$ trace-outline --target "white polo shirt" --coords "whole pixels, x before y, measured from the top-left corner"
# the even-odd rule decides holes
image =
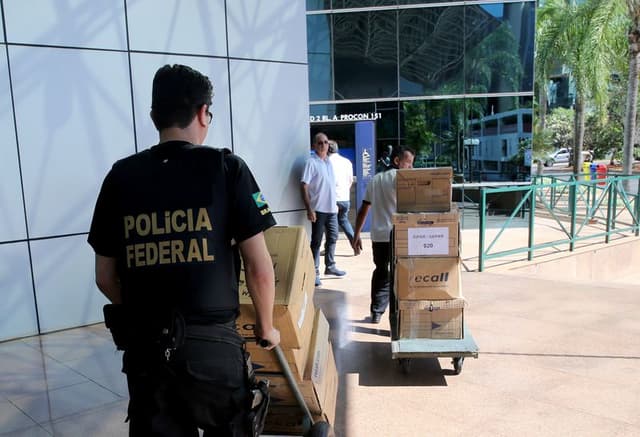
[[[353,168],[350,160],[342,156],[338,153],[329,154],[329,159],[332,165],[336,181],[336,189],[337,201],[350,201],[350,191],[353,180]]]
[[[337,213],[338,211],[336,196],[336,185],[333,168],[328,157],[323,160],[314,153],[306,162],[300,182],[307,184],[310,202],[310,207],[315,211],[325,213]]]
[[[371,210],[372,214],[371,218],[370,231],[371,240],[375,242],[389,242],[392,228],[392,214],[396,212],[397,207],[396,184],[396,177],[397,169],[392,169],[376,174],[372,180],[368,183],[363,201],[371,204]]]

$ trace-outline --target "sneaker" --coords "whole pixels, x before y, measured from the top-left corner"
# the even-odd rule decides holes
[[[321,286],[321,282],[319,277],[317,276],[316,275],[315,284],[316,287]]]
[[[371,313],[371,323],[375,324],[379,324],[380,323],[382,314],[381,313],[377,313],[373,312],[375,313]]]
[[[333,266],[326,268],[324,273],[327,275],[342,276],[346,275],[346,272],[338,269],[337,267]]]

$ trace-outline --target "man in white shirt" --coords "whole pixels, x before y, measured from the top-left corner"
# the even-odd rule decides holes
[[[329,140],[329,159],[332,165],[336,181],[336,191],[338,211],[337,219],[340,229],[344,232],[348,239],[351,245],[353,242],[354,232],[348,216],[350,208],[350,191],[354,180],[352,163],[349,159],[340,155],[338,145],[334,140]]]
[[[336,242],[338,235],[336,184],[332,166],[328,157],[328,150],[329,142],[325,133],[317,133],[314,138],[314,148],[316,153],[307,159],[301,179],[301,194],[307,213],[307,217],[312,224],[311,249],[314,258],[316,273],[315,285],[320,287],[319,264],[319,253],[323,236],[326,230],[326,248],[324,257],[325,267],[325,275],[343,276],[347,273],[337,268],[334,260]]]
[[[402,146],[395,146],[391,155],[391,166],[389,170],[377,173],[367,186],[365,195],[357,215],[355,228],[354,239],[352,246],[356,255],[360,253],[362,249],[360,234],[370,208],[373,210],[370,230],[375,268],[372,275],[371,286],[371,302],[370,307],[372,323],[379,323],[382,316],[389,304],[392,290],[392,273],[391,244],[390,239],[392,228],[392,214],[396,212],[397,207],[396,194],[396,173],[398,168],[412,168],[415,154],[412,150]],[[396,308],[392,302],[392,311]]]

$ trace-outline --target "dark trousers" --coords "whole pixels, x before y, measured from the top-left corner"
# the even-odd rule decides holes
[[[319,275],[319,254],[323,236],[326,232],[325,252],[324,259],[325,267],[331,267],[335,265],[335,249],[338,236],[338,222],[336,213],[324,213],[316,211],[316,221],[312,225],[312,233],[310,246],[314,259],[316,274]]]
[[[225,338],[215,342],[215,334],[200,338],[188,336],[183,346],[175,352],[175,358],[168,364],[153,359],[153,355],[140,350],[126,351],[124,360],[130,396],[129,411],[129,436],[155,436],[198,437],[198,428],[204,429],[204,436],[243,437],[250,435],[247,430],[246,417],[249,396],[248,379],[243,348]]]
[[[337,201],[338,213],[337,218],[340,229],[344,232],[348,239],[351,244],[353,241],[354,235],[354,231],[348,217],[349,212],[350,208],[350,201]]]
[[[391,253],[391,242],[372,242],[373,255],[373,259],[375,266],[372,276],[371,283],[371,302],[370,309],[372,313],[384,313],[391,299],[391,312],[395,311],[395,299],[392,293],[393,283],[392,285],[393,277]]]

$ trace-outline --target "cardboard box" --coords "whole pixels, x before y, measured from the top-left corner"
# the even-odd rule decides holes
[[[447,212],[415,213],[397,213],[392,216],[394,228],[394,252],[396,256],[407,257],[423,256],[450,257],[457,257],[459,253],[460,232],[459,225],[459,211],[456,205],[452,204],[451,210]]]
[[[338,376],[334,357],[330,343],[326,340],[327,347],[326,361],[317,363],[319,369],[314,372],[318,377],[316,381],[305,379],[297,384],[305,402],[310,411],[314,414],[326,414],[332,421],[335,414],[335,408],[337,396]],[[270,401],[270,405],[275,406],[298,406],[295,396],[284,374],[267,374],[256,372],[256,378],[261,379],[267,379],[269,382],[269,389],[271,397]]]
[[[399,300],[431,300],[462,298],[461,275],[461,266],[459,257],[426,258],[422,257],[398,257],[395,265],[394,278],[395,293]]]
[[[297,293],[297,298],[288,304],[276,304],[274,307],[273,322],[275,327],[280,331],[281,337],[281,342],[280,344],[283,349],[292,348],[298,349],[308,347],[312,332],[314,319],[315,307],[313,303],[312,295],[308,292]],[[236,321],[238,331],[240,335],[246,338],[248,342],[255,341],[254,333],[255,321],[255,311],[252,303],[241,303],[240,308],[240,314]]]
[[[439,167],[434,168],[408,169],[398,169],[396,179],[397,207],[397,212],[444,212],[449,210],[452,199],[452,185],[453,171],[451,167]]]
[[[305,229],[299,226],[273,227],[265,232],[265,240],[272,259],[275,273],[275,291],[274,324],[281,334],[281,347],[286,348],[302,348],[309,338],[313,324],[315,309],[313,305],[313,296],[315,285],[315,267]],[[255,323],[255,314],[252,302],[247,288],[243,269],[240,273],[240,316],[238,320],[239,332],[246,337],[253,337],[253,327]],[[305,331],[306,326],[309,330]]]
[[[453,299],[449,300],[427,301],[399,301],[399,338],[459,339],[463,338],[463,326],[464,308],[466,305],[465,299]]]
[[[301,348],[281,348],[291,370],[297,381],[310,380],[318,383],[323,374],[321,364],[326,362],[329,351],[329,324],[321,309],[316,309],[311,327],[303,327],[304,337],[308,331],[308,339]],[[284,373],[284,372],[274,351],[267,350],[257,345],[252,340],[246,343],[246,349],[250,354],[254,370],[260,374],[273,373]]]
[[[330,347],[329,338],[330,327],[328,322],[321,309],[317,309],[314,324],[309,350],[308,358],[304,370],[304,379],[312,380],[317,383],[321,381],[324,370],[323,363],[327,362]]]
[[[255,372],[270,373],[283,373],[283,370],[275,353],[273,350],[267,350],[257,345],[252,341],[248,341],[246,345],[246,349],[250,354],[253,367]],[[298,382],[304,380],[304,370],[309,357],[309,347],[297,348],[281,348],[293,375]]]
[[[295,406],[276,406],[270,405],[266,419],[263,434],[276,435],[285,435],[302,436],[305,430],[304,425],[305,415],[299,407]],[[312,413],[314,423],[321,420],[329,422],[328,418],[322,414],[318,415]]]

